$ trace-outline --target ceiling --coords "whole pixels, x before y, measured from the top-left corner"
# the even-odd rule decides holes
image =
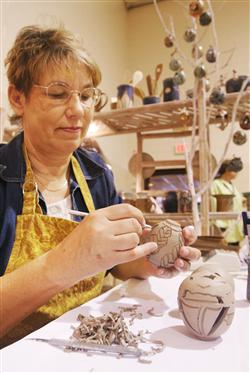
[[[153,4],[153,0],[142,0],[136,1],[128,0],[124,0],[125,5],[127,9],[127,10],[131,10],[131,9],[146,5],[151,4]],[[164,0],[158,0],[158,2],[162,1]]]

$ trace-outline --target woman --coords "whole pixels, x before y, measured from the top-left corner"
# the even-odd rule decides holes
[[[240,158],[234,157],[233,159],[224,161],[221,166],[216,177],[211,186],[211,195],[214,196],[219,194],[226,195],[233,195],[233,202],[231,211],[237,212],[239,213],[246,209],[245,204],[245,198],[237,189],[233,183],[238,174],[243,168],[243,164]],[[238,246],[244,238],[242,222],[238,222],[237,220],[217,220],[216,224],[224,234],[224,237],[228,244]],[[217,204],[216,203],[215,197],[212,201],[213,205]]]
[[[13,119],[22,123],[23,132],[15,137],[10,143],[0,147],[0,255],[2,312],[0,325],[3,345],[19,338],[74,307],[87,301],[100,293],[105,272],[109,269],[120,279],[132,277],[145,278],[151,275],[167,277],[189,268],[189,260],[196,259],[201,255],[197,249],[182,247],[181,257],[176,260],[175,267],[169,271],[155,267],[147,261],[146,256],[156,250],[156,243],[139,244],[145,219],[138,209],[121,202],[114,187],[112,174],[97,153],[84,150],[80,147],[102,92],[97,87],[101,79],[100,70],[73,35],[64,29],[43,29],[34,25],[21,29],[6,59],[7,73],[9,82],[8,97],[15,114]],[[90,212],[83,220],[70,214],[71,209]],[[183,232],[187,243],[195,239],[193,231],[190,227]]]

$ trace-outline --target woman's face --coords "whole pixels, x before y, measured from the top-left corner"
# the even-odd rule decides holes
[[[234,171],[226,171],[223,175],[223,176],[226,180],[230,181],[234,180],[237,176],[238,173]]]
[[[28,97],[24,97],[22,120],[25,142],[31,146],[36,150],[46,152],[51,155],[57,153],[67,155],[73,152],[81,143],[84,136],[85,136],[92,118],[94,109],[93,107],[88,108],[83,106],[77,93],[73,93],[66,102],[57,101],[48,97],[45,90],[40,87],[33,86]],[[86,68],[73,65],[71,72],[64,68],[48,71],[43,74],[39,81],[33,82],[35,84],[46,87],[55,82],[60,82],[71,90],[81,91],[85,88],[92,87],[92,80]]]

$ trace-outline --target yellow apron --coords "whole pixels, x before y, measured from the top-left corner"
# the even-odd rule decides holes
[[[16,235],[12,253],[5,273],[11,272],[27,262],[35,258],[56,247],[79,223],[60,218],[51,217],[43,214],[38,202],[39,198],[37,186],[34,180],[32,169],[25,148],[24,150],[25,160],[27,169],[23,186],[24,197],[22,215],[17,216]],[[48,303],[40,308],[34,313],[26,319],[29,325],[25,325],[25,321],[21,323],[19,329],[22,337],[25,328],[27,334],[69,310],[76,307],[100,294],[105,273],[100,273],[94,276],[84,279],[70,288],[52,297]],[[75,157],[71,156],[71,163],[76,179],[79,185],[87,207],[89,211],[95,210],[92,197],[82,171]],[[19,338],[15,335],[15,340]]]

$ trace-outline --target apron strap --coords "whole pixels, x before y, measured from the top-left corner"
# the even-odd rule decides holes
[[[41,214],[43,213],[41,208],[39,204],[39,199],[38,186],[34,179],[34,177],[31,166],[30,162],[25,145],[23,143],[23,151],[26,164],[26,171],[25,180],[23,186],[23,206],[22,213],[23,215],[39,213]]]
[[[44,214],[39,204],[39,199],[38,186],[34,179],[34,177],[32,169],[25,145],[23,143],[23,151],[26,164],[26,171],[25,180],[23,186],[23,193],[24,197],[22,213],[23,215],[39,213],[40,214]],[[72,154],[71,162],[74,174],[81,191],[83,197],[89,212],[94,211],[95,209],[94,203],[87,183],[82,170],[76,158]]]
[[[87,183],[79,164],[77,160],[73,155],[71,158],[71,162],[74,173],[75,176],[81,190],[82,196],[83,194],[84,200],[85,202],[89,212],[94,211],[95,209],[94,203]]]

